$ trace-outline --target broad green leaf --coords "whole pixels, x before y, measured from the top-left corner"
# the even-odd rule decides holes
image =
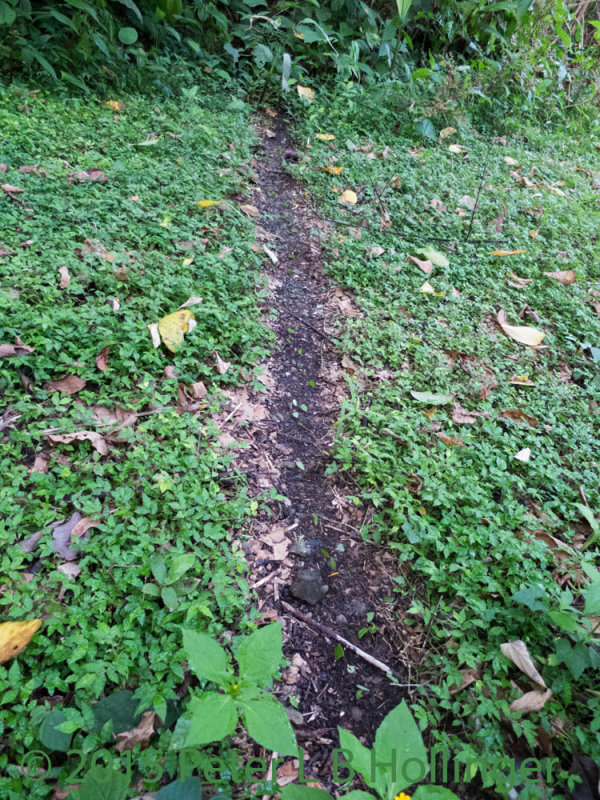
[[[436,267],[445,268],[449,266],[449,261],[446,256],[430,246],[427,246],[416,251],[418,255],[423,255],[424,259],[431,261]]]
[[[192,568],[197,561],[197,555],[191,554],[182,554],[175,557],[171,563],[166,577],[163,582],[168,585],[175,583],[187,572]]]
[[[588,648],[584,644],[580,642],[573,647],[567,639],[563,638],[558,641],[556,649],[556,655],[559,661],[565,663],[574,679],[577,680],[581,675],[591,664]]]
[[[177,608],[178,604],[178,597],[176,591],[171,587],[166,586],[161,589],[161,597],[165,605],[171,610]]]
[[[332,800],[331,795],[321,789],[307,786],[292,784],[288,784],[282,788],[280,793],[282,800]]]
[[[163,583],[166,575],[166,565],[163,557],[159,555],[154,555],[150,560],[150,568],[153,575],[156,581],[161,584]]]
[[[88,3],[83,0],[65,0],[66,3],[87,13],[95,19],[95,21],[99,23],[99,20],[95,9]]]
[[[585,614],[598,615],[600,614],[600,573],[596,573],[597,575],[596,579],[581,592],[585,601],[584,612]]]
[[[183,645],[188,657],[189,665],[197,677],[209,680],[219,685],[223,685],[230,676],[226,652],[213,638],[205,634],[189,630],[183,628]]]
[[[282,651],[282,627],[280,622],[262,627],[249,636],[244,638],[239,648],[237,655],[240,677],[262,685],[270,683],[272,677],[279,667],[283,656]]]
[[[126,773],[118,771],[112,767],[102,767],[95,765],[84,777],[79,787],[69,794],[69,800],[125,800],[128,794],[130,778]]]
[[[362,790],[354,790],[343,796],[339,800],[375,800],[373,796],[369,793]]]
[[[571,633],[578,632],[582,630],[581,626],[576,621],[573,614],[570,612],[562,610],[563,611],[549,611],[548,614],[549,619],[558,627],[566,632]]]
[[[10,6],[5,2],[0,2],[0,25],[12,25],[16,18],[16,10]]]
[[[119,39],[123,44],[130,45],[135,43],[138,38],[138,34],[136,28],[126,27],[122,27],[119,31],[118,35]]]
[[[397,7],[398,11],[398,14],[402,20],[404,20],[409,11],[412,4],[412,0],[396,0]]]
[[[422,739],[421,733],[404,699],[400,704],[393,709],[383,720],[376,733],[374,745],[374,749],[379,763],[396,762],[395,781],[390,767],[381,768],[387,783],[387,796],[393,798],[406,787],[423,779],[429,771],[427,751]],[[407,769],[402,768],[406,763]]]
[[[372,760],[371,751],[367,748],[350,732],[338,727],[341,749],[352,752],[352,759],[350,763],[355,770],[361,774],[366,784],[370,787],[376,789],[382,794],[385,788],[385,782],[377,780],[377,776],[372,767]]]
[[[58,708],[54,708],[45,716],[40,729],[40,740],[45,747],[52,751],[68,752],[72,738],[72,733],[67,733],[57,730],[57,727],[67,721],[67,716],[63,710]]]
[[[220,694],[211,692],[200,697],[194,697],[191,701],[186,717],[190,720],[185,741],[185,747],[195,747],[221,740],[234,732],[238,718],[235,702],[229,694]]]
[[[196,776],[188,776],[184,781],[179,776],[173,781],[162,788],[156,795],[155,800],[202,800],[202,779]]]
[[[260,699],[247,703],[239,703],[242,710],[242,719],[249,734],[258,744],[270,750],[275,751],[282,755],[297,755],[298,748],[293,730],[283,705],[269,694],[262,692]]]
[[[142,714],[136,714],[138,703],[130,690],[119,690],[105,697],[95,704],[92,710],[95,722],[94,730],[99,732],[107,721],[111,719],[113,733],[117,734],[135,728],[140,720]]]
[[[420,785],[412,796],[412,800],[461,800],[458,796],[450,790],[445,787],[436,786]]]
[[[453,401],[454,395],[450,394],[434,393],[427,391],[423,392],[411,391],[410,393],[413,398],[429,405],[442,405],[447,404]]]

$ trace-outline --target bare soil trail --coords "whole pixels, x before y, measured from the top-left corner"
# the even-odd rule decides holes
[[[251,585],[258,593],[260,611],[267,618],[283,619],[284,651],[291,664],[279,686],[279,697],[287,705],[305,760],[305,773],[318,778],[326,788],[331,786],[331,750],[338,745],[337,725],[343,726],[369,743],[384,715],[410,692],[410,687],[394,685],[394,678],[323,631],[325,626],[391,669],[398,684],[411,684],[408,664],[418,662],[420,655],[414,633],[408,633],[403,624],[403,598],[392,591],[396,561],[388,550],[362,541],[361,530],[368,524],[370,511],[357,507],[349,498],[355,491],[327,471],[344,389],[342,356],[335,346],[336,333],[345,322],[334,300],[342,294],[324,277],[321,241],[328,234],[324,224],[309,206],[304,188],[286,172],[285,160],[296,158],[285,121],[278,116],[260,121],[258,130],[262,134],[262,154],[258,153],[255,163],[258,185],[252,202],[260,210],[258,238],[270,252],[269,296],[265,310],[277,340],[265,374],[268,391],[259,398],[267,412],[255,419],[244,466],[258,477],[258,487],[263,491],[271,486],[286,499],[271,504],[272,514],[262,514],[254,525],[246,552],[252,575]],[[358,632],[373,625],[372,631],[359,638]]]

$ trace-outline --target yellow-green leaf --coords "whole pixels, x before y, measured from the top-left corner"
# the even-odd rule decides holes
[[[307,103],[312,103],[314,99],[315,95],[315,91],[309,87],[305,87],[298,85],[297,88],[298,95],[303,99],[307,101]]]
[[[36,631],[39,629],[42,619],[32,619],[18,622],[8,622],[0,623],[0,663],[3,663],[21,652],[27,645]]]
[[[357,203],[357,194],[352,190],[345,190],[338,199],[338,202],[353,205]]]
[[[218,205],[221,201],[213,200],[201,200],[197,203],[199,207],[204,208],[209,207],[214,205]]]
[[[506,312],[502,310],[497,313],[497,320],[504,333],[509,337],[518,342],[528,346],[535,347],[541,344],[546,335],[545,333],[535,328],[527,326],[515,326],[511,325],[506,322]]]
[[[194,316],[189,309],[184,308],[161,319],[158,323],[158,331],[164,344],[171,352],[175,352],[182,346],[184,339],[184,334],[191,330],[196,324]]]
[[[317,133],[316,135],[315,133],[315,138],[324,141],[331,141],[335,139],[335,137],[333,134],[321,133]]]

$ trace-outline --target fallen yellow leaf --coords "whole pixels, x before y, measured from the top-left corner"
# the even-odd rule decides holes
[[[542,342],[546,335],[545,333],[540,331],[535,328],[526,326],[515,326],[511,325],[506,322],[506,311],[500,310],[497,315],[497,321],[505,334],[509,337],[518,342],[532,347],[536,347]]]
[[[357,203],[357,195],[354,191],[350,190],[345,190],[338,199],[338,202],[345,203],[353,205]]]
[[[196,324],[194,316],[186,307],[164,317],[158,323],[158,331],[163,342],[167,348],[172,352],[176,352],[183,344],[184,334],[193,329]]]
[[[184,259],[183,260],[183,266],[188,266],[193,262],[194,258],[192,257],[188,257]]]
[[[341,165],[337,167],[323,167],[324,171],[325,171],[330,174],[337,175],[341,174],[342,170],[342,169]]]
[[[303,99],[307,101],[307,103],[312,103],[314,99],[315,95],[315,91],[309,87],[305,87],[298,85],[297,88],[298,95]]]
[[[324,141],[331,141],[335,139],[335,137],[333,134],[321,133],[317,133],[316,135],[315,133],[315,138]]]
[[[124,109],[126,105],[122,102],[113,100],[110,100],[105,103],[105,105],[113,110],[113,111],[118,112]]]
[[[508,382],[513,385],[528,386],[534,386],[535,384],[527,376],[521,375],[516,375],[511,378],[512,379]]]
[[[198,201],[198,207],[204,208],[219,204],[222,201],[210,200],[202,200]]]
[[[166,216],[160,224],[161,227],[170,227],[171,223],[171,218],[170,216]]]
[[[503,250],[495,250],[490,253],[490,255],[497,256],[510,256],[519,254],[523,254],[527,251],[523,250],[509,250],[511,251]]]
[[[42,619],[32,619],[18,622],[8,622],[0,623],[0,663],[3,663],[21,652],[27,646],[33,635],[40,627]]]
[[[439,136],[440,140],[442,140],[450,136],[455,133],[456,133],[456,129],[452,127],[446,127],[440,131]]]
[[[420,292],[427,293],[435,294],[435,291],[431,284],[427,281],[422,285]]]

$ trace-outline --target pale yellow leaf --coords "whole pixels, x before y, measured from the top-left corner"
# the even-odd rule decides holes
[[[436,292],[435,291],[431,284],[427,281],[422,285],[422,286],[420,290],[421,292],[434,294]]]
[[[490,253],[490,255],[497,256],[510,256],[514,255],[523,254],[527,251],[524,250],[495,250]]]
[[[440,140],[442,140],[450,136],[455,133],[456,133],[456,129],[450,126],[445,128],[440,131],[439,136]]]
[[[195,305],[199,304],[203,302],[203,298],[199,296],[192,296],[184,303],[178,308],[183,309]]]
[[[448,147],[449,151],[455,154],[462,154],[466,152],[466,148],[463,146],[459,144],[452,144]]]
[[[514,458],[524,463],[528,463],[530,461],[531,453],[531,448],[524,448],[515,454]]]
[[[341,174],[342,170],[342,166],[338,166],[336,167],[323,167],[324,171],[325,171],[330,174],[337,175]]]
[[[513,158],[509,156],[504,156],[504,161],[507,165],[512,166],[517,166],[518,162]]]
[[[193,314],[186,308],[182,308],[177,311],[164,317],[158,323],[158,331],[162,340],[165,345],[171,352],[175,352],[182,346],[184,339],[184,335],[195,326],[195,319]]]
[[[0,623],[0,663],[4,663],[21,652],[27,645],[36,631],[39,629],[42,619],[32,619],[18,622],[6,622]]]
[[[199,201],[198,201],[197,205],[202,208],[210,207],[216,205],[217,205],[222,201],[212,200],[201,200]]]
[[[342,203],[346,203],[352,205],[356,204],[358,200],[357,195],[353,190],[345,190],[338,199],[338,202]]]
[[[576,274],[574,270],[563,270],[565,271],[544,272],[544,275],[550,278],[552,278],[564,285],[569,285],[576,282],[577,278]]]
[[[315,133],[315,138],[324,141],[331,141],[335,139],[335,137],[333,134],[321,133],[317,133],[316,135]]]
[[[524,694],[510,705],[509,709],[512,713],[520,711],[524,713],[539,712],[543,708],[546,703],[552,696],[552,691],[548,689],[544,691],[536,690]]]
[[[298,85],[297,88],[298,95],[303,99],[307,101],[307,103],[312,103],[314,99],[315,95],[315,90],[308,87],[305,87]]]
[[[152,323],[147,326],[149,330],[152,340],[153,346],[156,350],[160,345],[160,336],[157,323]]]
[[[497,320],[504,333],[509,337],[518,342],[531,347],[535,347],[541,344],[546,335],[545,333],[535,328],[526,326],[515,326],[511,325],[506,322],[506,313],[502,310],[497,313]]]

